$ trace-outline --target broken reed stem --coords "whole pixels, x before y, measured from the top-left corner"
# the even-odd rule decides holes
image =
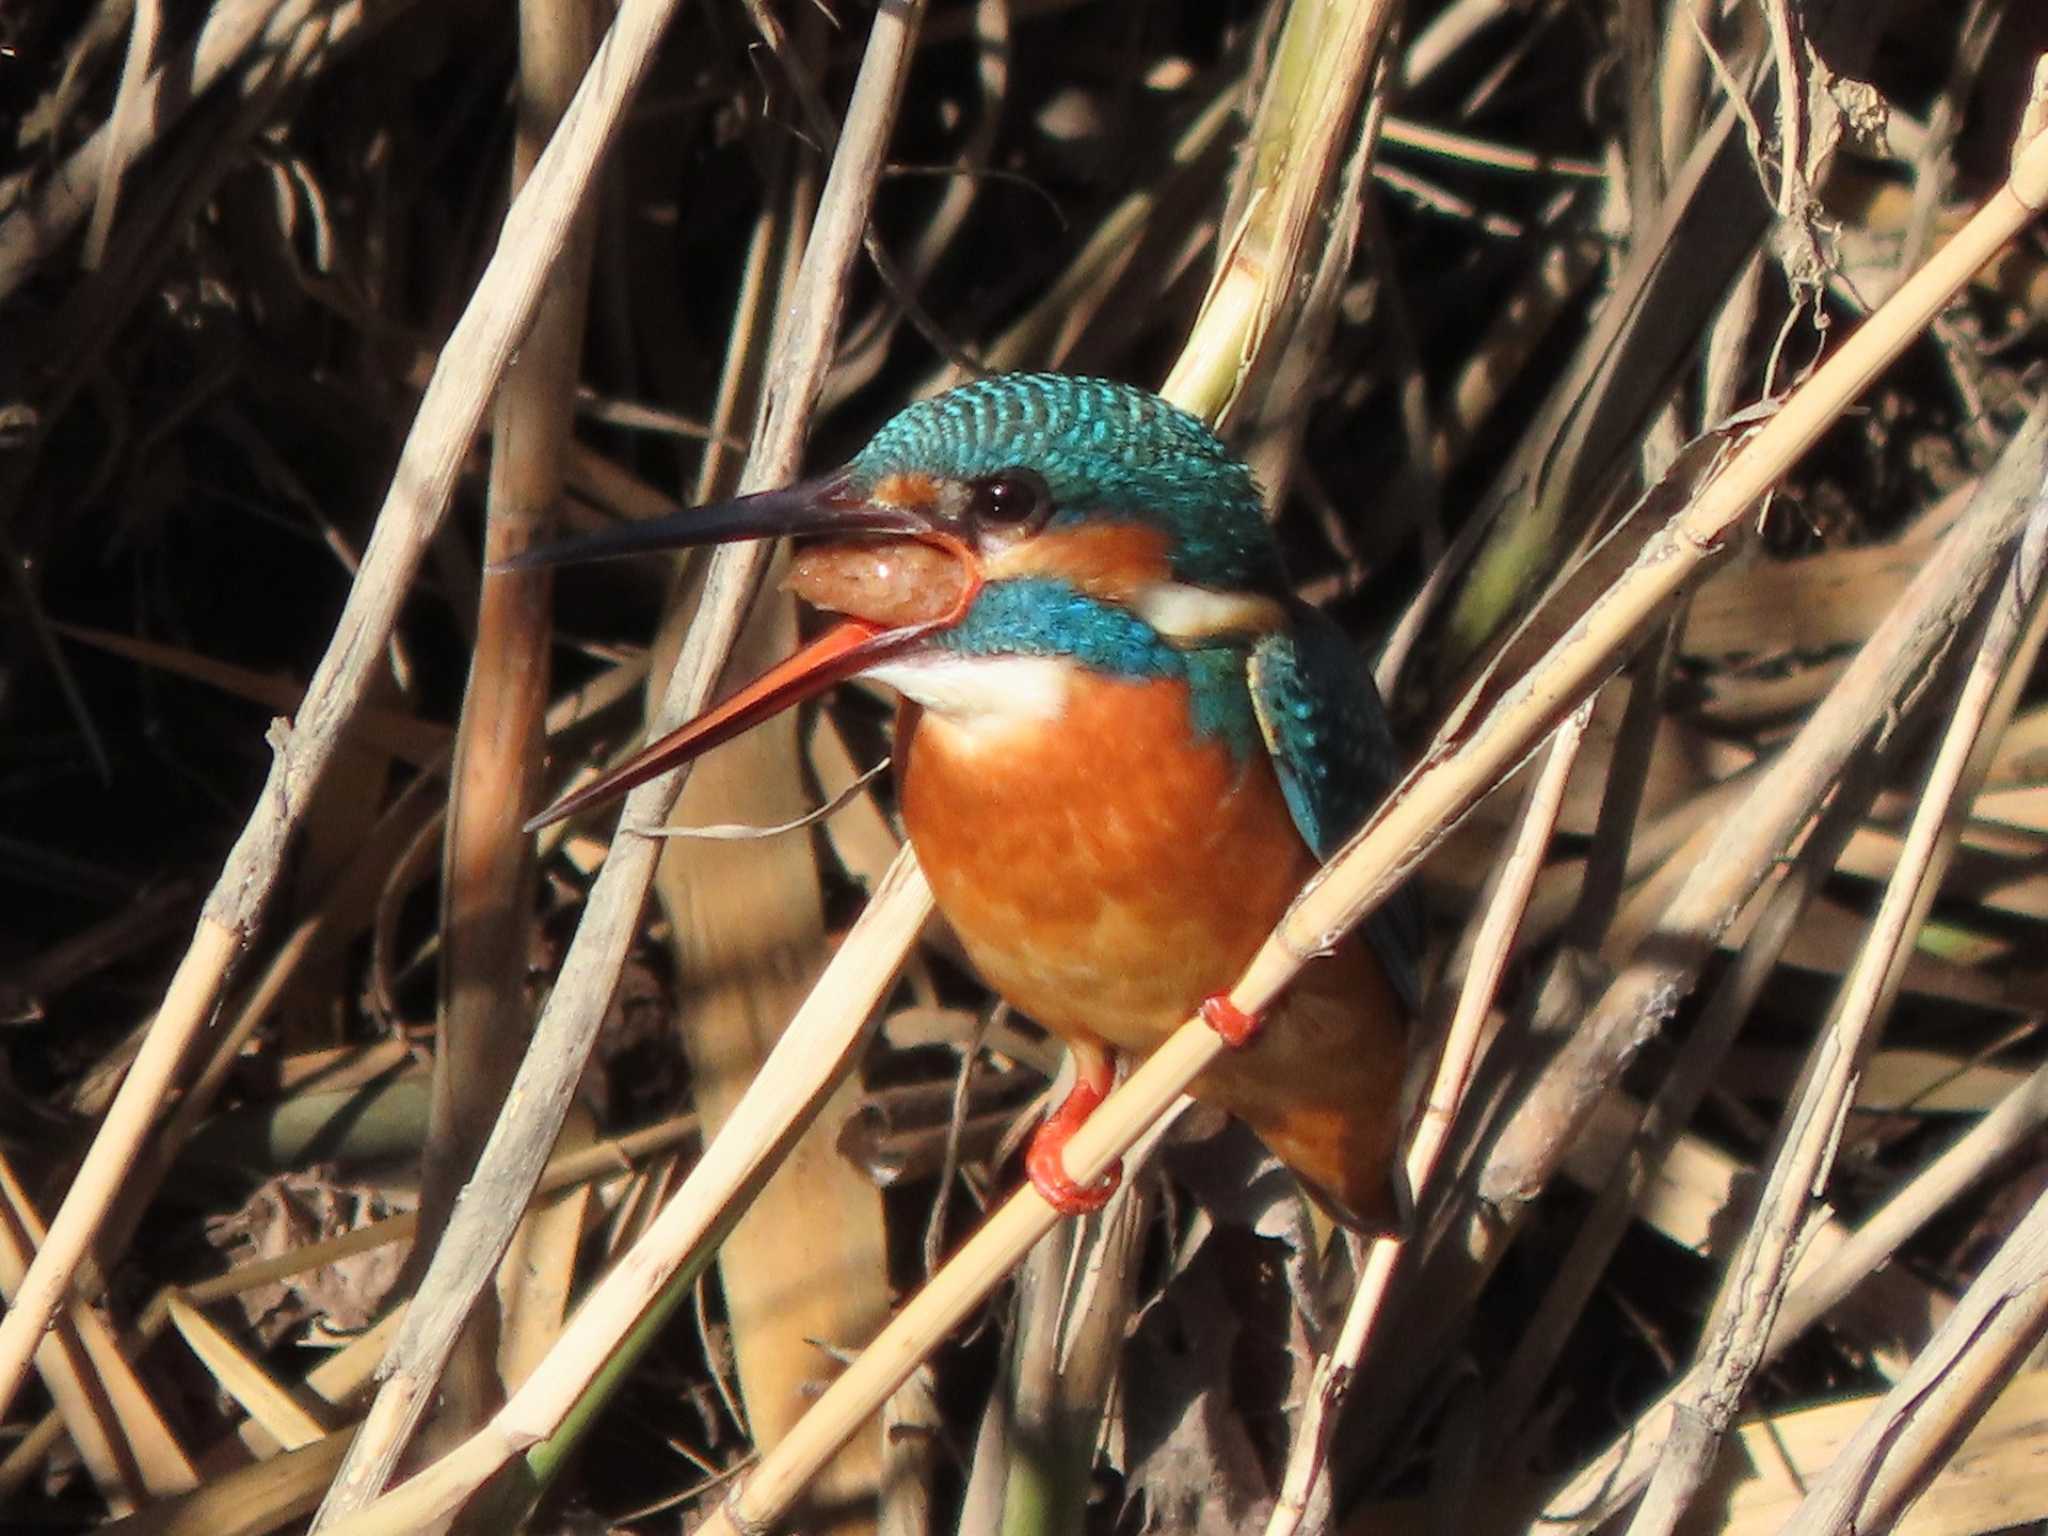
[[[1226,421],[1270,334],[1284,330],[1295,310],[1294,290],[1322,218],[1331,212],[1327,195],[1351,141],[1358,112],[1399,8],[1395,0],[1364,0],[1340,7],[1295,0],[1287,11],[1247,148],[1253,166],[1243,211],[1221,245],[1214,278],[1183,350],[1160,391],[1163,397],[1216,425]]]
[[[1308,958],[1329,948],[1392,893],[1436,843],[1609,671],[1631,640],[1713,555],[1734,524],[1972,274],[2048,201],[2048,134],[2031,140],[2015,159],[2014,176],[1952,240],[1824,363],[1781,411],[1749,438],[1699,496],[1655,537],[1600,599],[1494,705],[1483,721],[1445,740],[1399,784],[1368,823],[1308,885],[1228,996],[1247,1015],[1266,1011]],[[999,1207],[950,1264],[914,1297],[704,1529],[727,1536],[772,1525],[844,1436],[865,1419],[1058,1217],[1028,1188]],[[1187,1020],[1078,1130],[1066,1147],[1066,1171],[1079,1182],[1092,1181],[1211,1064],[1225,1047],[1204,1020]]]
[[[1793,1271],[1810,1203],[1831,1172],[1839,1131],[1876,1028],[1888,1013],[1916,935],[1929,910],[1962,830],[1957,808],[1971,802],[2041,640],[2043,562],[2048,560],[2048,530],[2039,504],[1997,599],[1912,817],[1895,871],[1803,1075],[1803,1086],[1786,1120],[1757,1212],[1721,1286],[1692,1377],[1697,1385],[1674,1406],[1672,1431],[1628,1536],[1669,1536],[1709,1474],[1720,1443],[1761,1360]]]
[[[2048,1124],[2048,1063],[2007,1093],[1993,1108],[1886,1201],[1827,1258],[1798,1273],[1793,1293],[1779,1311],[1768,1346],[1773,1357],[1837,1302],[1889,1260],[1903,1242]]]
[[[411,1237],[417,1226],[417,1213],[405,1212],[270,1258],[249,1261],[207,1280],[159,1291],[120,1338],[122,1355],[132,1359],[161,1334],[168,1322],[168,1302],[174,1294],[193,1307],[203,1307]],[[697,1116],[686,1114],[550,1159],[538,1188],[544,1195],[578,1184],[603,1182],[632,1175],[639,1161],[668,1153],[699,1134]],[[63,1425],[54,1408],[19,1440],[0,1465],[0,1501],[16,1494],[52,1446]],[[388,1313],[375,1330],[391,1328],[397,1320]]]
[[[646,1232],[583,1299],[553,1349],[492,1420],[458,1450],[330,1527],[334,1536],[410,1532],[440,1512],[456,1508],[514,1457],[556,1434],[583,1404],[593,1371],[611,1359],[685,1262],[707,1258],[720,1232],[741,1214],[747,1192],[776,1168],[783,1151],[807,1125],[809,1114],[857,1058],[866,1038],[865,1024],[931,912],[929,891],[908,849],[895,861],[718,1136],[710,1140],[683,1183]]]
[[[497,1265],[561,1125],[623,963],[662,845],[658,840],[626,836],[614,840],[510,1095],[428,1270],[393,1353],[392,1369],[315,1524],[317,1530],[376,1497],[428,1403],[456,1330]],[[782,332],[768,367],[767,408],[741,481],[742,492],[784,483],[796,477],[811,409],[821,387],[907,70],[922,0],[886,0],[874,23]],[[764,547],[724,546],[709,562],[704,598],[651,729],[658,735],[701,711],[709,699],[769,553]],[[686,775],[674,771],[631,792],[621,809],[621,826],[664,824]],[[608,74],[610,53],[633,8],[628,0],[584,84]],[[585,1384],[599,1362],[562,1353],[577,1333],[574,1321],[547,1360],[579,1359]],[[665,22],[669,0],[644,0],[645,18]],[[650,51],[659,25],[642,40]],[[491,1438],[480,1432],[463,1449]]]
[[[1565,790],[1593,713],[1591,697],[1555,731],[1475,938],[1472,957],[1425,1105],[1407,1153],[1406,1172],[1416,1209],[1434,1176],[1471,1079],[1488,1017],[1555,829]],[[1309,1401],[1297,1427],[1279,1495],[1266,1528],[1267,1536],[1294,1536],[1310,1506],[1310,1496],[1323,1467],[1338,1413],[1382,1311],[1396,1264],[1407,1244],[1401,1237],[1380,1236],[1371,1242],[1364,1270],[1334,1348],[1318,1363]]]

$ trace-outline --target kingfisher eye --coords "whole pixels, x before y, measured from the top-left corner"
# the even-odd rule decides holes
[[[970,488],[969,515],[974,526],[992,529],[1026,529],[1041,523],[1051,510],[1050,493],[1043,479],[1033,471],[1022,468],[1007,470],[974,482]]]

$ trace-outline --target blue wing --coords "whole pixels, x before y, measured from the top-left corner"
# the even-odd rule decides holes
[[[1247,678],[1260,729],[1297,829],[1319,859],[1326,859],[1358,830],[1398,777],[1400,762],[1386,714],[1366,667],[1344,633],[1327,616],[1304,606],[1292,615],[1289,627],[1261,639],[1250,656]],[[1368,922],[1365,930],[1396,988],[1413,1010],[1419,1005],[1423,922],[1415,892],[1407,888],[1395,894]]]

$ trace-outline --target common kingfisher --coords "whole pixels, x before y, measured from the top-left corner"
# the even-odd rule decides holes
[[[1365,1231],[1392,1228],[1400,1207],[1396,1153],[1420,922],[1401,899],[1307,967],[1267,1021],[1243,1017],[1226,994],[1303,883],[1385,794],[1398,765],[1385,713],[1364,665],[1336,624],[1293,596],[1250,469],[1199,419],[1134,386],[1053,374],[1014,374],[974,382],[901,410],[843,469],[796,485],[532,551],[514,564],[541,565],[755,537],[806,535],[787,584],[843,621],[751,685],[532,820],[536,828],[620,793],[845,678],[865,675],[901,695],[894,759],[902,821],[942,913],[993,990],[1063,1039],[1075,1065],[1073,1088],[1033,1135],[1025,1160],[1032,1182],[1063,1212],[1099,1208],[1119,1175],[1081,1186],[1064,1172],[1063,1145],[1113,1085],[1118,1052],[1142,1058],[1198,1011],[1234,1046],[1195,1082],[1193,1095],[1245,1120],[1336,1218]]]

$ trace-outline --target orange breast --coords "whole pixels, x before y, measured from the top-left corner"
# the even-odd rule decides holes
[[[988,739],[906,704],[897,733],[902,814],[939,905],[987,981],[1014,1005],[1069,1041],[1103,1041],[1132,1055],[1147,1055],[1209,995],[1232,985],[1314,867],[1262,750],[1236,760],[1225,743],[1195,737],[1183,693],[1170,684],[1087,678],[1071,688],[1062,718]],[[1194,1094],[1244,1119],[1341,1219],[1368,1230],[1387,1229],[1397,1217],[1392,1175],[1407,1046],[1404,1012],[1368,944],[1354,935],[1308,967],[1248,1049],[1227,1052],[1194,1084]]]
[[[1119,680],[1081,674],[1069,694],[1063,718],[987,740],[907,706],[899,735],[902,814],[939,904],[989,983],[1044,1026],[1069,1037],[1096,1035],[1127,1051],[1148,1052],[1209,994],[1232,984],[1313,867],[1262,751],[1236,758],[1223,741],[1198,737],[1189,722],[1185,691],[1168,682]]]

